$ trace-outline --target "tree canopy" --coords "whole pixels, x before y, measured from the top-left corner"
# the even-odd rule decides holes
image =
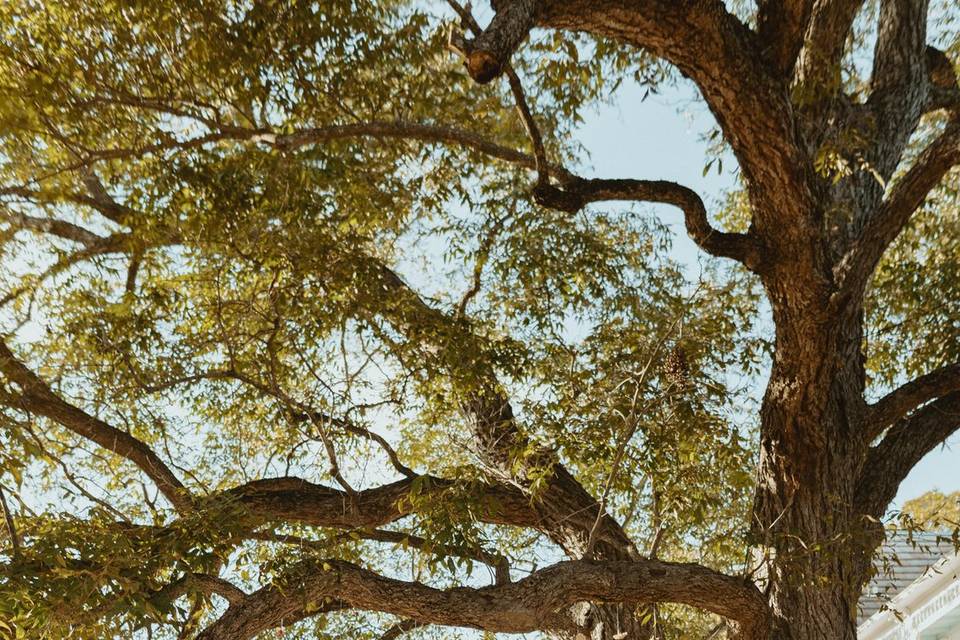
[[[757,3],[651,0],[624,3],[503,0],[473,10],[456,2],[249,0],[3,0],[0,9],[0,486],[5,521],[0,576],[0,638],[61,638],[450,637],[450,627],[571,637],[848,637],[880,519],[912,465],[960,427],[960,96],[955,73],[960,37],[949,1],[762,0]],[[728,153],[736,158],[738,189],[710,200],[661,176],[589,176],[589,152],[577,145],[576,128],[626,82],[656,91],[692,85],[718,121],[704,165]],[[671,257],[673,234],[682,227],[703,253],[697,269]]]

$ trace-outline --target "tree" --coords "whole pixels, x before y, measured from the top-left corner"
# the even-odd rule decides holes
[[[938,490],[932,490],[905,502],[901,510],[902,514],[910,520],[912,524],[921,528],[937,531],[947,527],[956,527],[960,521],[960,492],[945,494]]]
[[[482,22],[458,3],[153,0],[147,2],[10,0],[1,5],[0,174],[4,337],[0,347],[1,460],[6,549],[0,584],[0,632],[15,637],[191,637],[215,639],[421,633],[445,626],[570,638],[643,638],[675,633],[800,640],[855,638],[856,602],[883,534],[881,519],[909,469],[960,427],[960,265],[956,166],[960,161],[960,92],[952,61],[958,53],[955,10],[923,0],[758,0],[756,6],[712,0],[497,0]],[[586,178],[571,134],[585,112],[631,78],[655,88],[688,79],[717,121],[716,147],[735,156],[742,185],[715,217],[692,189],[663,180]],[[708,258],[696,283],[668,256],[669,227],[636,207],[645,202],[679,208],[688,235]],[[765,394],[755,404],[741,383],[766,370]]]

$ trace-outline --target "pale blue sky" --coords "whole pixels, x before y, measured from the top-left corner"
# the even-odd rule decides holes
[[[734,184],[733,170],[736,164],[732,158],[725,160],[724,174],[718,175],[715,169],[703,176],[707,146],[703,139],[715,122],[705,106],[692,100],[693,88],[687,85],[659,96],[651,96],[642,101],[643,90],[635,85],[625,85],[619,92],[612,104],[587,117],[577,137],[591,154],[589,169],[583,169],[586,175],[610,178],[625,177],[672,180],[696,189],[712,211],[725,190]],[[960,435],[955,435],[946,446],[931,453],[917,466],[903,484],[895,504],[935,488],[945,491],[960,490]],[[693,265],[701,254],[685,234],[679,212],[670,207],[657,207],[656,211],[675,229],[675,252],[680,259]]]

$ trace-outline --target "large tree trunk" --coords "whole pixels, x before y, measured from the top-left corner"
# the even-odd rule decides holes
[[[761,413],[761,458],[756,507],[755,534],[769,551],[768,586],[776,637],[793,640],[855,639],[857,603],[873,551],[882,534],[872,520],[864,517],[855,498],[867,445],[863,433],[864,405],[863,399],[862,312],[857,308],[843,310],[839,322],[829,322],[828,299],[810,299],[798,306],[794,290],[791,296],[771,296],[782,301],[774,310],[777,327],[777,351]]]

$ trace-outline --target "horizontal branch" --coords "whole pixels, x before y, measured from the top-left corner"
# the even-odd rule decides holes
[[[960,362],[942,367],[909,382],[888,394],[869,407],[867,438],[872,439],[880,434],[884,429],[925,403],[951,392],[960,390]]]
[[[91,152],[92,161],[144,156],[173,149],[191,149],[226,141],[250,141],[268,145],[282,151],[294,151],[307,146],[337,140],[366,137],[376,139],[403,139],[454,145],[473,150],[488,156],[536,170],[536,157],[493,141],[477,133],[462,128],[439,124],[402,121],[377,121],[303,128],[288,134],[278,134],[267,128],[248,128],[219,124],[205,123],[218,128],[196,138],[145,145],[140,147],[106,149]],[[126,208],[115,210],[117,203],[104,199],[94,183],[88,181],[96,196],[76,196],[85,203],[116,216],[131,213]],[[551,166],[550,173],[562,181],[571,175],[561,167]]]
[[[495,572],[495,582],[499,584],[510,581],[510,568],[508,559],[503,555],[480,548],[471,548],[463,546],[433,543],[425,538],[407,532],[381,529],[352,529],[337,536],[334,540],[346,542],[357,540],[363,540],[386,543],[416,550],[426,554],[457,557],[488,565]],[[259,531],[244,534],[244,538],[286,544],[299,548],[307,548],[319,551],[330,551],[331,540],[315,540],[293,535]]]
[[[761,639],[769,632],[769,613],[763,596],[755,586],[741,578],[728,576],[696,564],[677,564],[652,560],[632,561],[577,561],[563,562],[544,568],[517,582],[481,588],[458,587],[444,590],[388,578],[347,562],[332,559],[321,562],[311,561],[299,565],[281,585],[265,587],[247,596],[239,606],[231,606],[223,616],[201,633],[197,640],[246,640],[264,631],[304,617],[304,613],[326,600],[342,601],[352,608],[387,613],[425,624],[474,628],[499,633],[526,633],[536,631],[578,632],[571,618],[561,613],[565,608],[582,601],[614,603],[667,602],[687,604],[738,622],[742,638]]]
[[[0,401],[13,408],[53,420],[71,431],[132,462],[151,479],[172,505],[180,511],[188,509],[193,502],[182,483],[148,445],[126,432],[120,430],[68,403],[52,391],[49,386],[15,357],[4,342],[0,340],[0,373],[19,387],[19,392],[3,393]]]
[[[672,205],[682,209],[687,232],[697,245],[712,255],[736,259],[753,269],[759,268],[761,255],[757,241],[747,234],[721,232],[711,226],[703,201],[693,190],[673,182],[665,181],[622,179],[579,179],[569,182],[561,189],[552,186],[542,185],[535,192],[538,202],[545,206],[569,212],[577,212],[588,203],[616,200],[648,202]]]
[[[298,478],[288,477],[256,480],[224,492],[219,497],[237,500],[244,508],[247,514],[263,521],[295,522],[308,525],[346,529],[371,529],[389,524],[413,512],[413,505],[409,499],[415,482],[420,496],[439,495],[450,490],[455,485],[452,481],[431,476],[419,476],[415,478],[405,478],[396,482],[358,491],[352,497],[343,491]],[[465,497],[478,503],[477,515],[483,522],[539,529],[543,524],[528,498],[515,488],[499,485],[477,483],[474,494]]]

